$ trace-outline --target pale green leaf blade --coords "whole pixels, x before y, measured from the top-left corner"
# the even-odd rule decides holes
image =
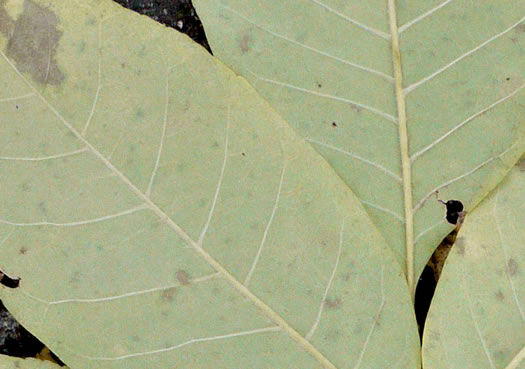
[[[444,210],[433,195],[438,189],[444,199],[460,199],[470,210],[499,181],[524,151],[525,51],[525,2],[518,0],[501,2],[441,1],[386,1],[292,0],[286,1],[194,0],[214,54],[239,74],[243,75],[334,168],[363,203],[393,249],[400,263],[410,270],[409,283],[419,274],[435,247],[452,228],[443,219]],[[399,39],[400,62],[392,61],[395,39]]]
[[[525,157],[509,173],[504,180],[467,218],[459,233],[457,240],[448,258],[428,315],[423,342],[423,360],[425,369],[439,369],[447,367],[470,369],[510,369],[525,368],[525,233],[523,227],[525,216]]]
[[[0,205],[0,268],[9,275],[22,278],[18,289],[1,288],[1,298],[16,317],[73,369],[108,368],[295,368],[376,367],[418,368],[419,344],[405,279],[384,240],[352,193],[320,156],[285,123],[249,85],[184,36],[105,1],[26,1],[0,2],[0,85]]]
[[[41,360],[37,359],[29,358],[24,359],[5,355],[0,355],[0,367],[3,369],[61,369],[67,369],[67,367],[62,367],[52,362],[45,360]]]

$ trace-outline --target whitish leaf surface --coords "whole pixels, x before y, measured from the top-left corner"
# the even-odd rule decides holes
[[[57,369],[64,368],[52,362],[45,360],[41,360],[30,358],[23,359],[9,356],[5,355],[0,355],[0,367],[3,369]]]
[[[22,1],[0,2],[0,151],[0,268],[9,275],[21,278],[19,289],[1,289],[2,300],[20,321],[73,369],[106,368],[374,368],[417,368],[419,359],[418,340],[404,277],[383,238],[358,201],[329,165],[242,80],[186,37],[106,1]]]
[[[468,216],[449,255],[427,318],[423,343],[423,360],[425,369],[449,368],[480,369],[512,369],[525,368],[525,232],[523,226],[525,215],[525,156],[497,188]]]
[[[214,54],[252,83],[255,87],[316,150],[323,155],[359,198],[394,250],[400,263],[406,266],[410,285],[420,272],[436,246],[451,229],[443,220],[443,209],[433,196],[438,189],[443,199],[460,199],[469,210],[499,181],[523,152],[525,84],[525,2],[518,0],[499,2],[473,2],[469,0],[428,1],[360,0],[290,0],[284,1],[194,0]]]

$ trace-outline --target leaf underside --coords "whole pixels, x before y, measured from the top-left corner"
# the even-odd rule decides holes
[[[525,51],[525,2],[517,0],[498,3],[463,0],[431,1],[384,1],[291,0],[285,1],[195,0],[194,4],[203,22],[213,53],[236,72],[245,77],[270,104],[323,156],[358,197],[386,239],[405,270],[414,270],[408,276],[411,287],[437,245],[452,228],[444,219],[445,208],[436,200],[436,190],[443,199],[460,199],[469,211],[499,182],[525,149],[525,105],[525,70],[523,66]]]
[[[425,369],[439,369],[447,367],[461,367],[467,369],[500,368],[511,369],[524,368],[525,362],[525,234],[523,227],[525,216],[525,156],[497,188],[469,216],[462,227],[453,250],[449,256],[431,307],[427,320],[423,342],[423,360]]]
[[[18,289],[1,289],[1,297],[10,311],[72,369],[107,368],[306,368],[365,367],[418,368],[419,344],[405,278],[387,245],[357,199],[326,162],[287,125],[249,85],[184,36],[106,1],[24,1],[0,1],[0,268],[9,275],[22,278]]]

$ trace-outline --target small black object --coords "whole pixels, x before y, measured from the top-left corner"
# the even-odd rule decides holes
[[[6,287],[11,288],[15,288],[19,287],[20,279],[21,278],[12,278],[8,276],[4,273],[0,271],[0,283]]]
[[[337,123],[334,121],[333,123],[332,121],[332,126],[335,127],[337,127]]]
[[[461,212],[462,212],[464,208],[462,203],[460,201],[456,200],[449,200],[445,202],[441,200],[439,201],[445,204],[447,209],[446,220],[450,223],[454,225],[456,225]]]

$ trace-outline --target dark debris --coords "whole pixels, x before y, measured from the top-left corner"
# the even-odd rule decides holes
[[[195,41],[203,46],[211,53],[211,50],[208,44],[202,24],[190,0],[113,0],[116,2],[129,9],[149,17],[160,23],[186,34]]]

